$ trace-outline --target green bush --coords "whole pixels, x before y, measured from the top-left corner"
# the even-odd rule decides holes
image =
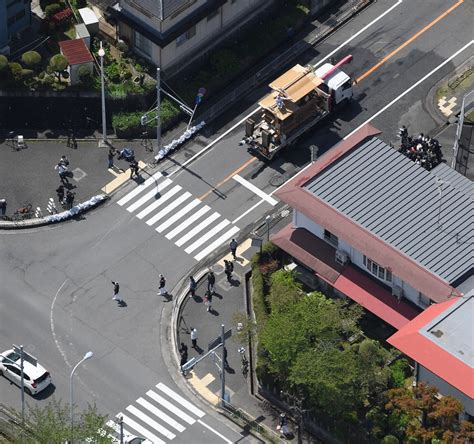
[[[2,54],[0,54],[0,74],[5,72],[7,71],[8,63],[8,59]]]
[[[20,63],[14,62],[9,63],[10,71],[14,79],[19,79],[21,76],[22,69],[23,69]]]
[[[399,440],[396,436],[392,435],[387,435],[382,439],[381,444],[399,444]]]
[[[27,51],[22,55],[21,59],[25,66],[32,67],[38,66],[41,63],[42,59],[40,54],[38,52],[34,51]]]
[[[44,10],[45,16],[49,18],[53,16],[55,14],[63,9],[63,7],[62,5],[57,3],[55,3],[48,5]]]
[[[220,77],[231,77],[238,73],[240,69],[240,65],[239,60],[235,52],[229,49],[221,49],[212,54],[210,57],[211,66],[213,67],[216,72],[216,75]]]
[[[90,68],[85,65],[81,65],[78,69],[77,71],[77,75],[80,82],[84,85],[90,85],[92,82],[92,73],[90,69]]]
[[[404,383],[406,378],[410,375],[411,371],[410,365],[406,359],[399,359],[393,363],[390,367],[392,379],[393,387],[404,387]]]
[[[21,73],[20,74],[21,79],[25,80],[33,78],[35,73],[34,72],[33,70],[29,69],[22,69]]]

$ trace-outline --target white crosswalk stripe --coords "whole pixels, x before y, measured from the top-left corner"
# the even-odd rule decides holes
[[[205,413],[189,401],[162,383],[156,385],[157,390],[148,390],[145,396],[138,397],[135,402],[125,407],[126,414],[119,412],[113,420],[109,420],[106,424],[109,428],[111,438],[117,443],[120,438],[120,431],[119,418],[122,417],[123,436],[127,439],[136,436],[145,438],[154,444],[163,444],[177,437],[176,433],[183,433],[186,428],[198,423]],[[168,429],[172,428],[174,432]]]
[[[143,183],[138,185],[127,194],[118,200],[118,204],[123,207],[129,212],[159,233],[199,261],[203,259],[221,246],[238,232],[239,228],[216,211],[211,211],[210,207],[176,184],[169,178],[160,173],[156,173]]]
[[[130,404],[126,409],[135,416],[157,431],[159,433],[169,439],[173,439],[177,436],[171,432],[164,427],[149,416],[134,406]]]

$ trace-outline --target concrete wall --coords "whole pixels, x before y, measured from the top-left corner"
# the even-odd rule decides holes
[[[420,301],[419,291],[409,285],[396,276],[392,274],[392,283],[384,280],[372,274],[370,275],[386,285],[397,285],[402,288],[404,297],[422,308],[426,308],[426,305]],[[324,239],[324,228],[313,221],[302,213],[295,210],[293,212],[293,226],[304,228],[306,229],[319,238]],[[363,253],[352,247],[349,242],[341,238],[338,238],[338,249],[342,250],[348,254],[352,263],[365,270],[367,269],[363,262]],[[389,263],[385,264],[378,264],[385,268],[391,268]]]
[[[474,400],[463,393],[459,390],[424,367],[420,365],[418,365],[417,381],[422,381],[436,387],[441,394],[445,396],[451,396],[459,400],[463,405],[465,410],[469,415],[474,416]]]

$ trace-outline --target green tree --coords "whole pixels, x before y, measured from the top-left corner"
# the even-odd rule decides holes
[[[69,405],[63,405],[61,401],[53,399],[46,405],[42,407],[36,406],[30,409],[27,413],[25,424],[28,435],[32,438],[31,442],[40,443],[62,443],[67,442],[71,439],[70,416],[70,410]],[[98,413],[96,407],[89,405],[83,412],[76,411],[73,435],[76,442],[83,442],[88,438],[95,443],[102,444],[111,443],[112,439],[107,435],[113,431],[106,425],[107,417]],[[13,412],[21,423],[21,414],[18,412]],[[17,442],[26,442],[19,438]]]
[[[5,74],[9,65],[9,64],[8,60],[6,56],[0,54],[0,74]]]
[[[22,55],[21,59],[24,65],[28,67],[33,68],[37,66],[41,63],[42,59],[40,54],[38,52],[34,51],[27,51]]]
[[[9,62],[10,71],[12,76],[15,80],[19,80],[21,77],[22,71],[23,69],[20,63],[15,62],[11,62],[10,64]]]
[[[269,300],[270,306],[272,311],[276,311],[285,310],[300,298],[302,294],[302,286],[295,279],[294,273],[283,269],[280,269],[271,275],[270,282],[271,292],[270,290]]]
[[[89,67],[85,65],[81,65],[78,69],[77,71],[77,75],[80,82],[85,85],[91,85],[93,80],[92,73]]]
[[[49,68],[52,72],[56,74],[58,81],[60,81],[62,72],[65,71],[68,66],[68,62],[66,58],[66,57],[61,54],[57,54],[53,56],[52,56],[49,63]]]

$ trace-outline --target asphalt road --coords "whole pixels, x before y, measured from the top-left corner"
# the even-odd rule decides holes
[[[79,369],[75,381],[75,400],[80,406],[91,401],[112,417],[121,411],[133,418],[137,398],[156,401],[146,392],[163,395],[163,386],[184,397],[206,415],[199,419],[199,412],[187,409],[191,421],[181,433],[174,429],[175,442],[222,442],[223,438],[201,424],[200,419],[231,442],[242,439],[240,435],[222,423],[186,389],[170,365],[168,338],[170,303],[156,295],[158,274],[163,273],[168,278],[168,289],[172,289],[193,270],[211,260],[213,252],[221,246],[225,249],[230,237],[244,238],[257,221],[273,209],[275,203],[269,195],[309,161],[308,145],[317,144],[323,152],[413,87],[411,91],[374,118],[371,123],[382,131],[382,139],[395,142],[397,127],[406,123],[411,132],[429,132],[439,125],[426,111],[426,98],[431,87],[472,53],[472,46],[455,57],[417,86],[413,86],[472,40],[471,24],[472,10],[467,2],[458,2],[459,6],[446,13],[457,2],[431,1],[417,2],[388,0],[377,2],[325,42],[302,63],[320,61],[393,5],[392,10],[334,54],[336,59],[352,52],[354,59],[349,71],[359,78],[372,69],[356,86],[356,99],[346,112],[326,121],[299,142],[297,148],[268,164],[256,160],[237,144],[243,134],[242,124],[225,134],[250,111],[260,90],[246,100],[250,107],[220,128],[212,128],[209,142],[224,134],[224,138],[192,161],[193,155],[206,148],[206,143],[191,143],[157,168],[161,172],[138,189],[136,184],[128,184],[103,207],[88,214],[81,220],[35,230],[3,233],[0,238],[0,280],[2,287],[0,303],[0,345],[6,349],[13,343],[21,343],[47,366],[53,375],[54,386],[48,394],[68,400],[70,368],[90,349],[95,355]],[[0,400],[19,409],[19,390],[0,379]],[[126,307],[118,307],[113,300],[111,280],[119,280]],[[173,392],[164,395],[177,408],[185,409]],[[48,398],[44,396],[29,402],[41,404]],[[146,425],[148,420],[140,415],[137,421]],[[371,69],[385,57],[386,61],[377,68]],[[195,214],[201,214],[195,221],[188,222]]]

